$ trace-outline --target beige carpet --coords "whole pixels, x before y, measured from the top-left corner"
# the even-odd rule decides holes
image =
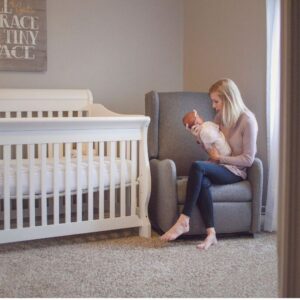
[[[277,297],[277,272],[276,235],[264,233],[259,234],[257,238],[232,238],[220,239],[218,244],[208,251],[200,251],[196,249],[197,240],[181,240],[166,244],[159,241],[155,232],[151,239],[139,238],[134,231],[114,232],[34,241],[4,245],[0,245],[0,297]]]

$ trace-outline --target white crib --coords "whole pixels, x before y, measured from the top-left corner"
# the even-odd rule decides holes
[[[150,174],[147,150],[147,132],[150,119],[146,116],[117,114],[108,110],[100,104],[94,104],[90,90],[43,90],[1,89],[0,94],[0,243],[4,243],[92,232],[138,227],[140,236],[150,237],[151,229],[148,217],[148,204],[150,192]]]

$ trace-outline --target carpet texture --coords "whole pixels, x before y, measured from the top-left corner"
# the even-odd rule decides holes
[[[263,297],[277,297],[277,269],[276,234],[261,233],[255,238],[244,237],[220,239],[218,244],[207,251],[199,251],[196,247],[198,240],[180,240],[170,243],[159,242],[158,236],[154,232],[151,239],[137,237],[135,231],[123,231],[58,238],[11,244],[0,245],[0,297]]]

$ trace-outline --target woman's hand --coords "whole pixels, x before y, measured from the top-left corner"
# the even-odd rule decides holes
[[[201,127],[197,125],[193,125],[191,129],[190,130],[191,134],[197,138],[199,137],[199,134],[201,130]]]
[[[203,145],[200,139],[200,138],[199,134],[201,129],[200,126],[196,125],[192,126],[191,130],[188,126],[188,124],[186,124],[186,129],[196,138],[196,142],[201,145]]]
[[[219,162],[220,158],[220,156],[218,151],[214,146],[209,149],[207,151],[209,155],[211,160],[218,162]]]

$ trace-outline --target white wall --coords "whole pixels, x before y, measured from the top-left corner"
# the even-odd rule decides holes
[[[112,110],[125,113],[144,113],[144,94],[152,89],[163,91],[178,90],[182,89],[183,40],[183,21],[182,0],[47,0],[48,49],[48,71],[43,73],[0,72],[0,88],[91,88],[95,101],[102,103]]]
[[[258,156],[263,160],[264,168],[264,181],[267,182],[267,154],[266,131],[266,7],[265,0],[184,0],[184,89],[194,91],[208,91],[211,84],[221,78],[228,77],[234,80],[240,88],[245,103],[256,115],[259,127],[258,140]]]

